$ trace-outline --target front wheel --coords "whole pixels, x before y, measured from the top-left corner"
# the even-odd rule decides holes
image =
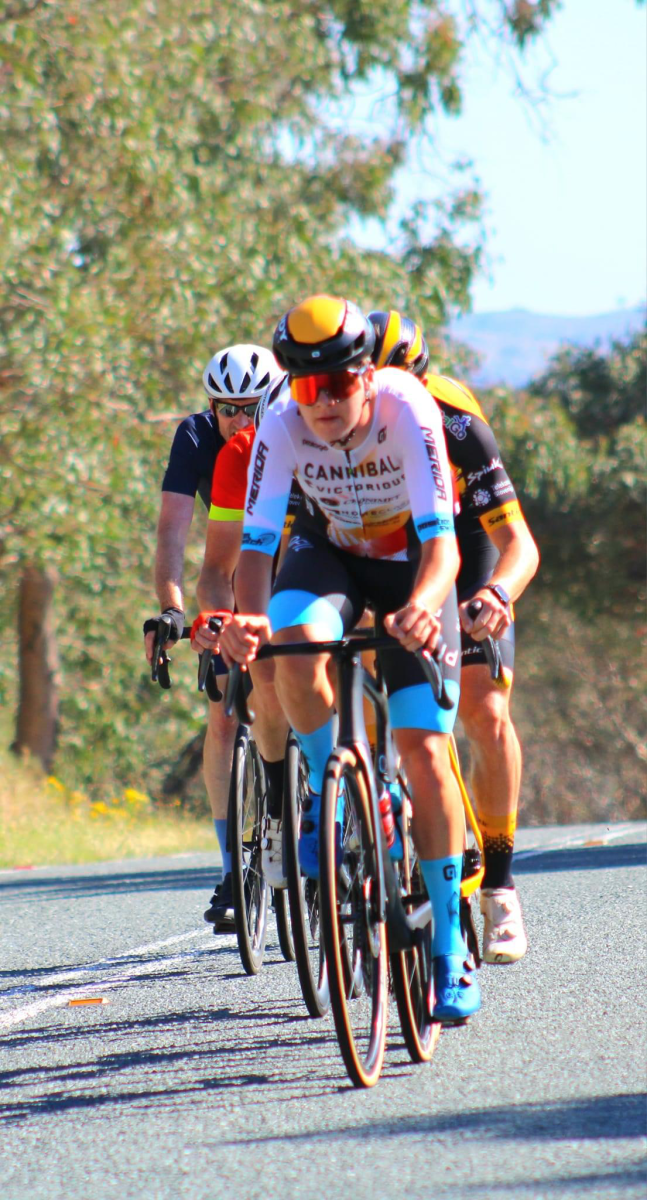
[[[232,889],[237,939],[242,965],[249,976],[258,973],[262,964],[267,931],[268,910],[266,881],[262,873],[261,850],[265,790],[262,763],[255,744],[246,726],[242,725],[238,729],[234,750],[228,812],[229,830],[229,843],[232,855]]]
[[[368,1088],[377,1083],[384,1059],[388,1013],[388,974],[385,924],[378,910],[378,871],[369,797],[361,760],[352,749],[343,748],[334,752],[328,760],[322,797],[319,852],[320,868],[320,914],[327,965],[332,1008],[339,1045],[349,1077],[355,1086]]]

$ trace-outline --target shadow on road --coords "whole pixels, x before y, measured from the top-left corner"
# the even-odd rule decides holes
[[[45,898],[49,901],[61,899],[84,898],[94,896],[161,891],[175,891],[190,890],[211,891],[215,882],[221,878],[220,868],[215,866],[200,868],[185,868],[147,871],[137,870],[102,874],[46,876],[42,878],[34,877],[4,880],[0,884],[0,901],[39,900]]]
[[[545,1104],[519,1104],[411,1118],[398,1115],[397,1120],[357,1125],[318,1132],[270,1136],[251,1139],[251,1143],[358,1140],[367,1142],[374,1138],[400,1137],[404,1135],[431,1137],[458,1134],[481,1139],[575,1141],[595,1139],[627,1139],[644,1137],[647,1129],[647,1098],[643,1092],[611,1096],[605,1095]],[[231,1145],[243,1144],[245,1138],[224,1143]]]
[[[617,845],[587,846],[569,848],[558,850],[546,850],[527,858],[519,857],[514,860],[514,874],[539,874],[562,871],[586,871],[590,870],[647,866],[647,844],[643,842]]]
[[[105,1046],[120,1040],[141,1042],[134,1049],[108,1050],[91,1057],[82,1057],[88,1048],[88,1027],[33,1030],[3,1038],[4,1050],[28,1051],[38,1044],[40,1056],[55,1048],[66,1060],[49,1066],[41,1061],[0,1072],[0,1093],[15,1089],[24,1094],[0,1104],[0,1125],[12,1125],[35,1117],[79,1110],[159,1107],[177,1102],[176,1098],[241,1088],[258,1088],[258,1103],[266,1104],[267,1088],[293,1082],[290,1074],[267,1068],[268,1054],[273,1051],[284,1053],[328,1043],[333,1058],[338,1058],[329,1031],[313,1025],[306,1013],[294,1014],[294,1001],[275,1001],[269,1010],[255,1004],[253,1012],[243,1013],[225,1007],[125,1020],[102,1021],[101,1044]],[[228,1043],[223,1043],[222,1030],[243,1018],[251,1022],[250,1036],[240,1035]],[[325,1092],[335,1091],[340,1067],[336,1062]],[[259,1027],[266,1030],[280,1028],[280,1032],[259,1039],[256,1032]],[[189,1033],[191,1043],[174,1045]]]

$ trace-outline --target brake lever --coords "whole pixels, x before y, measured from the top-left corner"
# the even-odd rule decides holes
[[[511,684],[510,678],[504,673],[500,647],[496,640],[489,635],[484,639],[476,643],[482,647],[492,679],[498,687],[507,690]],[[482,610],[483,602],[477,599],[471,602],[467,609],[468,616],[473,620]]]
[[[204,650],[199,654],[198,677],[198,692],[204,692],[206,688],[208,697],[213,701],[218,703],[222,698],[222,694],[219,690],[213,668],[213,650]],[[210,617],[208,624],[209,629],[215,633],[219,633],[223,627],[223,621],[217,617]]]
[[[422,667],[426,677],[432,688],[436,700],[440,708],[446,711],[454,709],[454,703],[447,693],[441,667],[441,663],[447,649],[446,645],[443,641],[439,641],[433,653],[426,649],[417,650],[415,654]]]
[[[151,668],[151,678],[153,682],[158,682],[163,689],[167,690],[171,688],[171,682],[168,665],[170,660],[166,651],[165,646],[170,637],[172,621],[168,615],[161,615],[158,620],[153,649]]]
[[[234,663],[230,669],[228,674],[224,700],[225,714],[229,718],[234,710],[240,723],[251,726],[255,719],[255,712],[248,707],[244,689],[244,675],[240,663]]]

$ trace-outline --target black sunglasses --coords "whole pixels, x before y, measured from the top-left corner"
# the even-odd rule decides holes
[[[248,416],[253,417],[257,409],[259,401],[258,400],[248,404],[236,404],[218,401],[212,399],[212,403],[215,410],[219,412],[225,417],[230,418],[242,413]]]

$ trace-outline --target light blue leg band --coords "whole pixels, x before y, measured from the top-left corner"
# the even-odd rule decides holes
[[[389,710],[393,729],[423,729],[431,732],[448,733],[452,732],[456,718],[460,693],[460,685],[453,680],[445,680],[445,688],[449,697],[454,702],[451,710],[440,709],[434,697],[430,685],[426,683],[400,689],[389,697]]]
[[[287,590],[276,593],[271,599],[268,610],[268,616],[273,631],[295,626],[312,624],[325,626],[330,640],[339,640],[343,635],[343,622],[338,609],[327,599],[305,591],[297,590]]]

